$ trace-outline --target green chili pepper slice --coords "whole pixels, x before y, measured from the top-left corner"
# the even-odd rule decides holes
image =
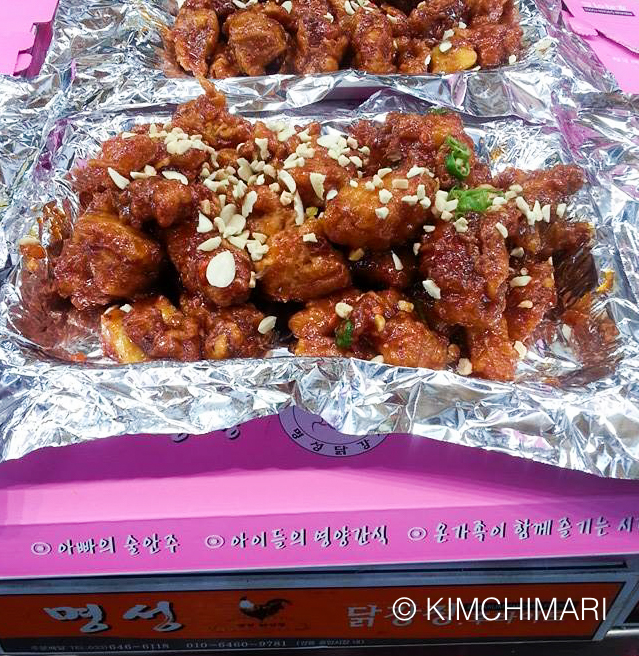
[[[455,211],[457,215],[462,215],[468,212],[484,212],[492,205],[492,201],[495,196],[499,195],[499,191],[483,188],[462,189],[454,188],[449,191],[449,199],[458,199],[458,204]]]
[[[445,140],[445,144],[450,148],[450,153],[446,156],[445,163],[447,171],[452,175],[459,179],[463,179],[469,175],[470,171],[470,165],[469,161],[471,152],[468,146],[448,134]]]
[[[335,339],[336,345],[340,348],[349,348],[352,344],[353,323],[349,320],[347,320],[335,329]]]

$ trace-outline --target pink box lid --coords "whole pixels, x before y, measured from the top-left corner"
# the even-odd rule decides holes
[[[276,416],[259,419],[230,430],[197,437],[127,436],[56,449],[48,448],[0,465],[0,577],[15,577],[299,567],[372,563],[390,563],[639,553],[639,481],[610,480],[550,467],[510,457],[406,435],[356,437],[339,434],[320,419],[294,408]],[[305,545],[291,545],[293,534],[305,529]],[[370,535],[362,540],[364,526]]]
[[[0,74],[10,75],[24,71],[30,66],[34,49],[38,49],[40,41],[44,41],[43,47],[48,47],[48,29],[39,34],[36,26],[51,24],[59,0],[29,0],[21,2],[0,2]]]

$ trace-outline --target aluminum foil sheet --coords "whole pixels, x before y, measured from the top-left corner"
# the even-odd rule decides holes
[[[585,291],[609,270],[614,271],[614,291],[598,298],[597,309],[613,318],[621,335],[603,365],[584,366],[578,362],[561,330],[549,341],[539,340],[521,365],[516,383],[497,383],[458,376],[453,372],[410,369],[345,359],[296,358],[277,352],[265,359],[189,363],[155,362],[123,367],[102,359],[96,335],[79,335],[76,346],[89,356],[87,365],[57,361],[47,349],[28,343],[14,327],[23,310],[16,269],[11,271],[0,291],[0,361],[1,365],[0,444],[3,459],[16,458],[40,446],[66,444],[124,433],[200,433],[224,428],[298,404],[346,433],[408,433],[501,451],[565,467],[621,478],[639,477],[639,310],[636,303],[639,268],[637,253],[639,204],[636,194],[636,143],[616,139],[632,128],[636,138],[639,128],[631,123],[622,104],[613,114],[604,106],[578,110],[557,100],[558,126],[529,123],[516,119],[467,117],[467,128],[482,156],[497,170],[509,165],[532,169],[575,159],[587,169],[591,183],[569,207],[569,213],[592,220],[598,226],[593,257],[557,273],[559,292]],[[3,229],[11,263],[17,263],[14,241],[28,231],[41,207],[53,197],[73,210],[78,206],[65,176],[76,161],[95,151],[104,138],[137,122],[166,119],[175,106],[151,103],[71,112],[50,122],[36,167],[13,194],[13,202],[4,214]],[[389,110],[426,111],[427,102],[388,90],[377,93],[354,112],[322,105],[280,112],[277,117],[299,121],[321,119],[325,130],[342,129],[360,117],[380,121]]]
[[[61,0],[55,20],[55,37],[47,59],[48,74],[66,84],[73,79],[77,87],[73,96],[76,108],[90,107],[106,103],[146,102],[152,97],[154,102],[172,102],[175,97],[185,98],[188,93],[199,94],[199,85],[190,77],[167,78],[163,39],[166,26],[173,26],[178,9],[177,0],[89,0],[80,3],[75,0]],[[554,49],[552,39],[546,39],[548,24],[533,0],[516,0],[519,6],[524,37],[524,53],[516,64],[498,68],[440,76],[371,75],[360,71],[346,70],[331,74],[307,76],[282,75],[236,78],[215,81],[234,107],[250,110],[278,110],[284,107],[296,107],[320,101],[336,90],[341,98],[365,98],[373,88],[391,87],[430,101],[460,109],[470,114],[500,116],[515,114],[528,119],[542,117],[546,110],[546,100],[552,88],[548,77]]]
[[[556,273],[561,298],[587,290],[611,270],[614,280],[612,292],[599,296],[595,309],[614,319],[620,336],[602,364],[582,366],[562,331],[533,345],[514,383],[496,383],[459,376],[451,372],[408,369],[346,359],[294,358],[280,350],[267,359],[188,363],[155,362],[123,367],[101,359],[95,334],[74,332],[74,346],[89,357],[85,365],[58,360],[50,349],[27,342],[15,327],[23,311],[15,241],[32,227],[44,204],[53,199],[76,212],[77,202],[65,176],[76,161],[97,151],[102,140],[133,123],[166,118],[177,104],[202,93],[192,78],[165,78],[158,66],[162,59],[161,28],[178,9],[172,0],[89,0],[83,3],[61,0],[54,28],[54,39],[41,76],[30,82],[0,79],[0,460],[16,458],[42,446],[58,446],[126,433],[201,433],[224,428],[298,404],[346,433],[406,433],[503,452],[554,465],[616,478],[639,478],[639,257],[639,122],[630,100],[604,93],[616,89],[609,76],[583,72],[570,58],[580,55],[577,42],[563,37],[554,0],[520,3],[528,48],[526,56],[512,67],[437,77],[372,76],[344,71],[328,76],[247,78],[219,82],[233,110],[249,116],[259,112],[300,121],[319,119],[327,129],[341,129],[358,118],[380,119],[390,110],[424,111],[431,102],[464,111],[469,134],[496,171],[510,164],[529,169],[573,161],[585,167],[590,184],[574,201],[568,212],[597,225],[593,255]],[[354,98],[368,95],[371,87],[387,87],[354,111]],[[562,40],[547,47],[534,47],[547,33]],[[308,105],[331,94],[339,94],[340,102]]]

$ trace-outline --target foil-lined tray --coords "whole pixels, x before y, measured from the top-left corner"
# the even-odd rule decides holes
[[[592,220],[598,227],[592,257],[557,274],[560,294],[592,288],[608,269],[614,272],[614,291],[599,296],[595,310],[608,313],[621,333],[604,366],[581,366],[561,330],[550,340],[538,340],[520,369],[516,383],[497,383],[458,376],[451,372],[403,368],[345,359],[298,358],[276,352],[271,358],[197,363],[154,362],[124,367],[102,360],[97,335],[75,333],[78,347],[89,359],[85,364],[58,361],[41,345],[29,344],[15,327],[24,314],[17,268],[12,271],[0,292],[0,356],[4,405],[0,406],[2,458],[16,458],[39,446],[68,443],[123,433],[204,432],[228,427],[297,403],[346,433],[407,433],[503,451],[558,465],[619,477],[639,476],[639,453],[631,453],[639,430],[639,392],[635,384],[639,370],[639,314],[634,295],[634,282],[626,273],[638,269],[634,247],[639,206],[619,183],[637,171],[619,171],[614,184],[599,185],[592,166],[589,185],[568,208],[571,215]],[[103,139],[138,122],[166,120],[175,106],[150,104],[70,113],[52,123],[34,173],[4,215],[3,232],[13,254],[15,240],[27,232],[40,208],[53,197],[74,213],[77,202],[66,175],[76,161],[96,151]],[[562,116],[571,127],[567,136],[553,126],[528,123],[521,120],[467,117],[467,128],[481,156],[497,170],[509,165],[534,169],[574,159],[572,135],[583,135],[588,114],[573,116],[569,107]],[[428,103],[388,90],[379,92],[354,112],[321,105],[278,113],[278,118],[298,121],[321,119],[325,129],[342,129],[360,117],[379,121],[391,110],[424,112]],[[603,163],[620,144],[613,141],[592,153]]]
[[[593,287],[610,271],[615,284],[610,292],[598,295],[594,310],[608,315],[616,324],[620,338],[597,365],[579,364],[563,331],[534,344],[514,383],[497,383],[459,376],[451,372],[411,369],[345,359],[295,358],[278,350],[268,359],[187,363],[159,362],[122,366],[102,360],[96,336],[75,326],[75,347],[89,358],[85,364],[62,362],[51,349],[28,342],[16,327],[23,312],[16,241],[32,227],[47,202],[54,200],[76,213],[78,204],[66,177],[75,162],[98,151],[100,141],[133,123],[168,117],[176,104],[202,93],[197,81],[187,78],[166,78],[157,66],[162,56],[161,31],[176,7],[172,0],[126,0],[120,2],[60,0],[51,49],[41,76],[30,82],[0,78],[0,277],[0,460],[19,457],[39,447],[69,444],[124,433],[201,433],[224,428],[298,404],[346,433],[406,433],[504,452],[550,464],[617,478],[639,478],[639,256],[639,125],[631,101],[605,93],[615,86],[605,75],[586,77],[571,62],[573,43],[566,47],[560,27],[551,21],[558,7],[522,0],[522,20],[530,47],[524,59],[511,67],[436,77],[374,76],[344,71],[329,76],[249,78],[216,82],[228,96],[232,110],[250,116],[322,121],[326,128],[341,129],[358,118],[381,119],[389,110],[424,111],[433,103],[460,110],[482,156],[497,170],[509,165],[535,169],[561,161],[583,165],[590,183],[569,206],[570,215],[595,222],[596,241],[592,256],[556,272],[562,299]],[[361,85],[386,88],[353,111],[354,96],[364,94]],[[347,89],[340,102],[308,106],[336,89],[338,82]],[[532,45],[547,33],[562,40],[541,51]]]

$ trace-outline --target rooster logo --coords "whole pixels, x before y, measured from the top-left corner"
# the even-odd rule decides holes
[[[281,611],[287,604],[292,604],[289,600],[278,598],[268,600],[265,604],[256,604],[252,602],[246,597],[242,597],[239,603],[239,610],[246,616],[257,619],[261,621]]]

